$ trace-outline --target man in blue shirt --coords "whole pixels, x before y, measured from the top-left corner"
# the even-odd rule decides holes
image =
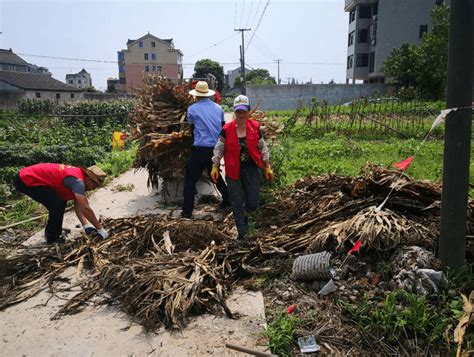
[[[205,168],[210,176],[212,168],[212,162],[213,150],[219,138],[220,133],[224,124],[224,112],[220,106],[213,102],[210,98],[214,95],[214,91],[209,89],[207,82],[203,81],[199,81],[194,89],[188,92],[195,97],[197,102],[188,108],[187,117],[188,122],[194,126],[194,141],[191,155],[186,164],[182,211],[181,216],[185,218],[191,218],[194,207],[194,200],[196,192],[196,184]],[[222,207],[229,206],[229,199],[226,184],[219,174],[219,179],[216,184],[218,190],[222,196]]]

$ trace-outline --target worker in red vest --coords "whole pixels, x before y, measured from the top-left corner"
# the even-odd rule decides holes
[[[260,195],[260,169],[263,169],[267,180],[274,181],[274,175],[269,162],[269,152],[262,133],[259,122],[249,117],[250,105],[248,97],[239,94],[234,101],[234,107],[235,119],[225,124],[221,133],[220,138],[214,149],[213,166],[211,173],[212,180],[216,182],[219,177],[219,167],[222,157],[224,158],[226,179],[230,202],[233,209],[234,218],[238,233],[238,241],[242,243],[248,242],[247,231],[247,221],[248,213],[255,211],[259,207]]]
[[[50,163],[42,163],[23,168],[20,170],[14,179],[14,185],[18,191],[27,195],[36,201],[42,204],[48,209],[49,213],[48,221],[45,230],[45,237],[48,244],[60,243],[64,243],[64,238],[62,235],[62,223],[67,201],[74,200],[74,206],[76,214],[83,227],[86,234],[90,234],[96,231],[105,240],[109,235],[97,218],[94,212],[90,206],[85,192],[102,186],[107,174],[95,165],[85,169],[62,164]]]

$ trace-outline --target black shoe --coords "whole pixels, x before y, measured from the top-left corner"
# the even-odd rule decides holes
[[[48,245],[59,244],[65,244],[65,240],[63,236],[58,236],[60,237],[51,238],[47,238],[46,242]]]
[[[191,219],[192,218],[192,214],[191,213],[187,213],[183,212],[181,214],[181,218]]]
[[[219,204],[219,208],[222,209],[232,208],[231,207],[231,206],[229,201],[223,201]]]

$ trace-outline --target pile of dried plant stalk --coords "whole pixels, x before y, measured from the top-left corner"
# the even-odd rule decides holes
[[[163,193],[167,192],[167,183],[183,178],[185,163],[191,151],[192,141],[192,135],[190,127],[186,120],[187,109],[193,102],[193,98],[188,93],[190,88],[189,84],[176,85],[171,80],[155,75],[150,75],[145,78],[143,86],[139,91],[136,106],[129,119],[133,140],[139,140],[139,147],[134,165],[135,168],[144,168],[149,172],[148,185],[158,189],[161,179],[163,183],[162,189]]]
[[[26,299],[49,287],[54,290],[54,283],[68,267],[76,266],[83,291],[75,296],[58,312],[58,316],[78,312],[93,296],[106,296],[116,303],[136,321],[153,330],[162,325],[175,328],[184,327],[189,315],[224,310],[228,316],[233,316],[225,304],[226,295],[243,273],[275,273],[278,267],[265,267],[266,257],[276,254],[297,254],[328,249],[344,255],[358,238],[368,251],[391,252],[399,245],[419,245],[435,251],[440,215],[441,187],[435,183],[414,180],[397,172],[369,165],[360,176],[354,178],[330,175],[302,179],[290,188],[275,194],[274,201],[264,206],[257,221],[259,226],[255,244],[249,248],[236,248],[232,234],[233,220],[231,214],[222,221],[196,221],[160,216],[141,216],[106,221],[112,235],[107,241],[83,236],[79,241],[52,248],[39,248],[5,244],[0,247],[0,310]],[[474,201],[469,201],[468,234],[472,236],[474,224]],[[384,209],[378,212],[374,209],[396,185]]]
[[[399,245],[419,245],[434,251],[437,246],[437,237],[439,233],[441,186],[433,182],[414,180],[398,171],[385,169],[374,165],[369,165],[363,169],[362,175],[354,178],[334,175],[327,175],[302,179],[292,187],[280,193],[279,197],[265,206],[259,219],[261,226],[261,244],[268,250],[283,250],[294,253],[305,252],[317,252],[327,249],[346,253],[359,238],[365,247],[382,251],[391,249]],[[470,200],[467,213],[468,219],[467,235],[474,234],[474,200]],[[377,213],[376,208],[386,198],[391,190],[390,197],[382,210]],[[468,241],[468,250],[473,244]],[[469,254],[474,255],[474,250]]]

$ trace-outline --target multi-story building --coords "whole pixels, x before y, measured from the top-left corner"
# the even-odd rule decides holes
[[[230,89],[231,89],[234,87],[236,79],[240,77],[241,77],[241,68],[239,65],[239,67],[232,70],[227,71],[227,73],[225,76],[226,81]],[[247,68],[245,68],[245,73],[247,76],[250,70]]]
[[[366,83],[385,83],[385,78],[381,70],[385,61],[394,48],[398,48],[405,43],[414,44],[419,43],[424,33],[430,31],[432,26],[431,13],[433,7],[444,2],[443,0],[345,0],[345,11],[349,13],[347,64],[346,83],[362,80]]]
[[[163,76],[175,81],[183,79],[183,71],[182,60],[183,54],[180,50],[175,48],[172,39],[161,39],[148,33],[148,34],[136,40],[127,40],[127,48],[118,52],[119,81],[122,90],[131,93],[137,88],[142,86],[144,75],[153,72],[159,73]]]
[[[73,74],[66,74],[66,83],[73,86],[77,88],[84,89],[91,88],[92,86],[92,81],[90,73],[89,73],[83,68],[80,72]]]

